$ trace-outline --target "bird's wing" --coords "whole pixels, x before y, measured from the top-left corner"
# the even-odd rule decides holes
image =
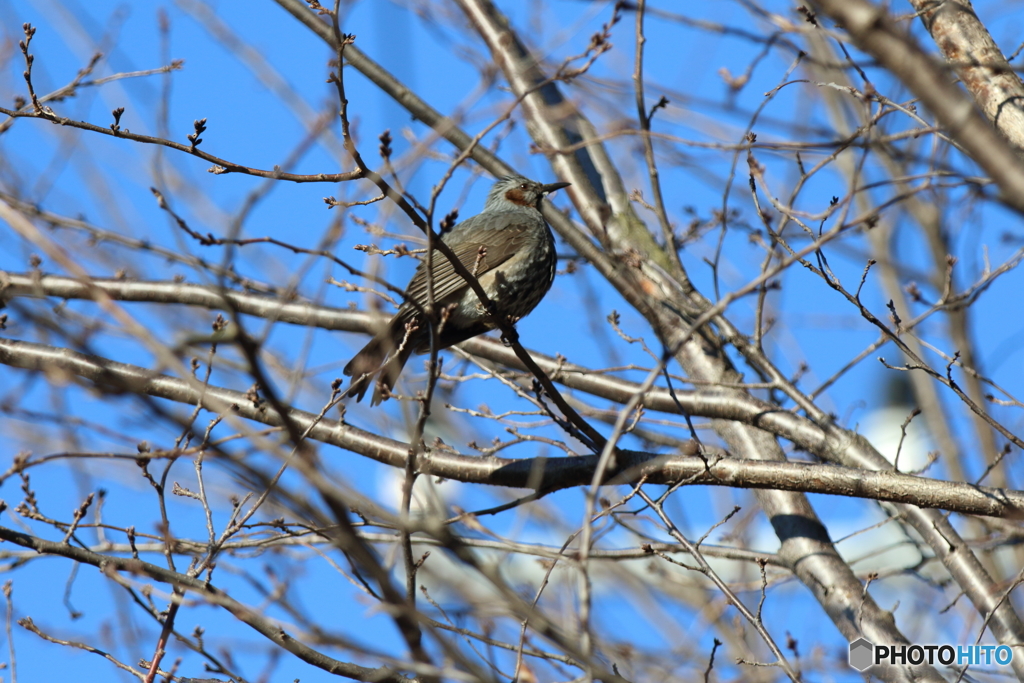
[[[451,239],[451,248],[455,255],[467,270],[478,277],[500,266],[514,256],[525,243],[529,228],[525,225],[511,225],[497,229],[481,229],[473,232],[473,239]],[[447,257],[435,250],[431,269],[433,284],[434,300],[438,302],[469,285],[456,271]],[[427,301],[427,269],[425,260],[417,269],[406,290],[406,301],[425,305]],[[485,250],[481,256],[481,247]]]

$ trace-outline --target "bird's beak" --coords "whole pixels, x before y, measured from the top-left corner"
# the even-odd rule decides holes
[[[567,182],[558,182],[541,186],[540,190],[542,195],[546,195],[571,185],[571,183]]]

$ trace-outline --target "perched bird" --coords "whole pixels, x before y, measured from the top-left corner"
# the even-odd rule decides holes
[[[538,208],[545,195],[570,185],[566,181],[544,185],[517,175],[501,177],[492,187],[481,213],[458,224],[441,238],[468,271],[476,276],[487,296],[496,304],[499,314],[517,320],[533,310],[550,288],[554,278],[556,263],[555,245],[550,229]],[[428,281],[427,262],[424,258],[405,290],[405,301],[390,321],[343,369],[344,374],[353,378],[345,394],[361,400],[374,377],[379,373],[371,402],[374,406],[387,399],[411,353],[429,353],[431,340],[430,328],[423,311],[428,302]],[[476,294],[442,253],[435,251],[432,255],[430,272],[436,311],[447,311],[447,318],[441,327],[437,348],[444,349],[495,328]]]

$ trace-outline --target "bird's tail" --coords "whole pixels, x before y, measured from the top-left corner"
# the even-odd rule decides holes
[[[374,392],[371,401],[371,406],[376,406],[388,397],[412,352],[411,348],[406,346],[390,357],[385,365],[381,368],[380,373],[374,387]]]
[[[355,396],[357,402],[361,401],[375,376],[380,372],[370,404],[374,407],[386,399],[385,390],[390,393],[413,350],[411,344],[401,345],[402,336],[397,334],[395,325],[391,324],[372,338],[352,359],[343,369],[343,374],[352,377],[351,383],[345,393],[346,396]]]

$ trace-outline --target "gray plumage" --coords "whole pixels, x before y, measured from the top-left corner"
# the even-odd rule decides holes
[[[555,246],[551,232],[538,207],[544,195],[570,185],[564,182],[544,185],[513,174],[499,179],[491,189],[482,212],[460,223],[441,237],[469,272],[474,273],[489,298],[497,305],[499,314],[517,320],[532,311],[549,289],[554,279],[556,264]],[[371,402],[374,406],[386,399],[411,354],[430,352],[430,330],[421,310],[427,303],[427,266],[424,258],[406,289],[404,302],[385,328],[375,336],[344,368],[343,373],[353,379],[345,394],[361,400],[374,376],[379,373]],[[434,251],[431,269],[435,307],[437,311],[450,307],[449,316],[439,335],[439,351],[495,328],[477,296],[444,255]]]

